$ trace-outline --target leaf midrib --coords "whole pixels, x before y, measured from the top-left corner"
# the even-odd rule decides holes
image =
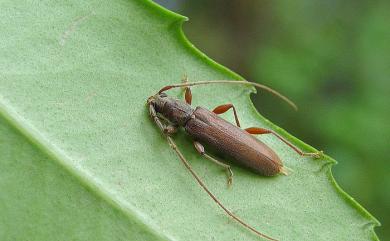
[[[81,185],[82,185],[98,198],[106,203],[114,209],[119,211],[130,220],[134,220],[140,224],[143,228],[162,240],[177,240],[170,235],[165,233],[162,229],[158,228],[148,216],[140,211],[129,203],[119,199],[98,182],[81,169],[71,165],[71,158],[59,148],[51,144],[49,140],[42,135],[36,128],[28,123],[23,117],[19,115],[15,109],[5,107],[11,104],[5,104],[2,98],[0,101],[0,116],[5,119],[7,123],[15,129],[32,145],[55,162],[69,174],[78,180]]]

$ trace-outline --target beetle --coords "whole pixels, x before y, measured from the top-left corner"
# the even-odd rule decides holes
[[[227,170],[228,176],[228,184],[231,186],[233,175],[230,165],[224,163],[207,154],[203,145],[211,146],[220,153],[230,156],[236,163],[245,167],[256,173],[265,176],[274,176],[280,173],[287,175],[287,172],[277,154],[269,147],[258,139],[253,136],[253,134],[272,134],[285,143],[301,156],[311,156],[317,158],[321,156],[322,152],[307,153],[302,151],[275,132],[264,128],[254,127],[243,129],[241,128],[236,109],[231,103],[218,106],[211,111],[201,107],[192,108],[191,103],[192,101],[191,86],[217,83],[250,85],[264,89],[283,99],[294,108],[296,109],[295,104],[286,97],[266,86],[256,83],[245,81],[234,81],[222,80],[189,82],[185,79],[185,83],[170,85],[164,87],[154,95],[148,98],[147,103],[151,117],[167,139],[168,142],[177,154],[186,167],[201,186],[210,196],[227,214],[247,228],[259,235],[270,240],[276,240],[266,235],[265,235],[243,221],[226,208],[208,189],[200,178],[193,170],[184,156],[180,151],[171,136],[181,127],[194,139],[194,146],[198,153]],[[171,89],[181,87],[185,88],[185,101],[179,100],[168,96],[165,92]],[[232,108],[235,119],[236,126],[218,116],[220,114],[224,113]]]

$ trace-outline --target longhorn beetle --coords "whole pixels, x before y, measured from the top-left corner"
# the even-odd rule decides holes
[[[210,84],[237,84],[254,86],[268,91],[284,100],[295,109],[297,109],[296,105],[286,97],[274,90],[264,85],[246,81],[237,81],[221,80],[189,82],[185,79],[185,83],[165,86],[154,95],[148,98],[147,101],[150,116],[166,138],[169,144],[179,157],[185,166],[199,184],[212,199],[231,217],[248,229],[262,237],[271,240],[277,240],[269,236],[260,232],[242,220],[225,207],[209,190],[200,178],[194,171],[177,146],[171,136],[174,133],[181,127],[194,139],[194,145],[197,152],[206,158],[227,170],[228,176],[228,185],[232,183],[233,173],[229,165],[222,162],[207,154],[204,148],[203,144],[213,147],[220,153],[226,154],[231,157],[239,164],[248,168],[254,172],[264,176],[273,176],[281,173],[287,175],[286,169],[283,167],[283,163],[275,152],[265,144],[251,135],[256,134],[272,134],[290,147],[301,156],[311,156],[319,159],[323,152],[308,153],[301,150],[273,131],[264,128],[252,127],[244,129],[240,129],[240,124],[235,107],[231,103],[218,106],[212,112],[202,107],[196,107],[194,110],[191,106],[192,98],[190,87],[192,86]],[[185,102],[168,96],[165,91],[181,87],[185,87]],[[235,119],[236,126],[217,116],[227,111],[232,108]]]

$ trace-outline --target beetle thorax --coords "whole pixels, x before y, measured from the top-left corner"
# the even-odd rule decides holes
[[[151,102],[155,108],[157,112],[167,119],[168,120],[173,124],[181,126],[184,126],[186,122],[190,119],[192,115],[194,110],[192,109],[190,105],[184,102],[173,98],[168,96],[164,93],[162,93],[154,96],[153,95],[153,100]]]

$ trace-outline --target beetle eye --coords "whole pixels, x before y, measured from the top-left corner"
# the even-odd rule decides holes
[[[160,93],[160,97],[167,97],[167,94],[165,93]]]

